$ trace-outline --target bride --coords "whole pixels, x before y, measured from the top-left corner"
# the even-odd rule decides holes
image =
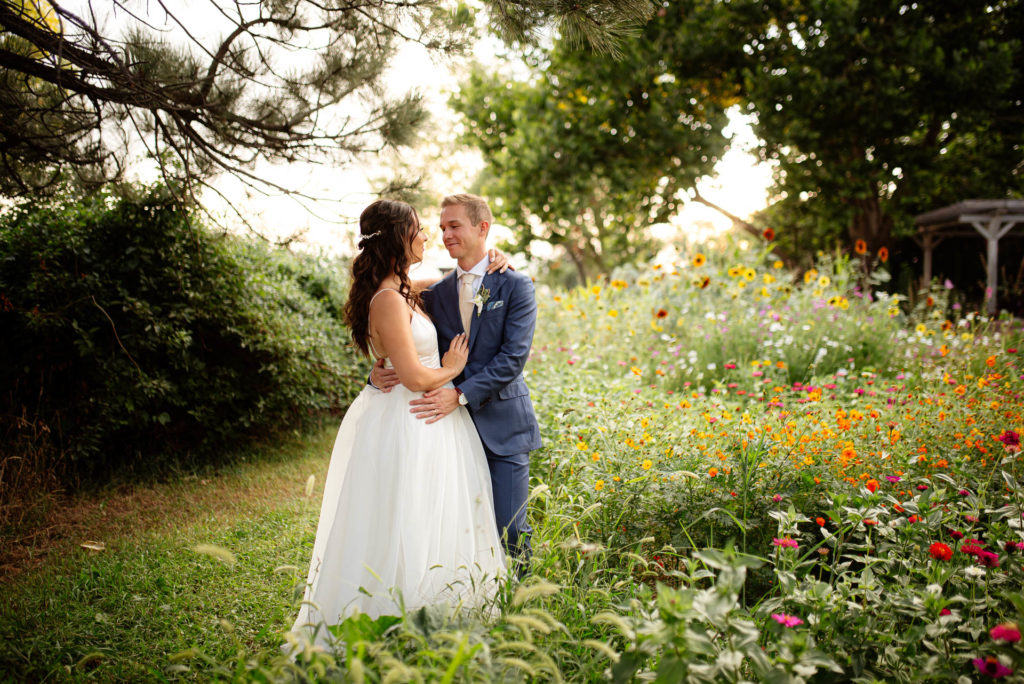
[[[485,602],[496,592],[496,578],[505,574],[505,561],[494,517],[489,472],[480,438],[464,406],[433,424],[417,419],[409,410],[409,401],[424,392],[448,384],[463,370],[469,352],[465,335],[458,336],[440,358],[434,325],[420,309],[407,272],[410,265],[421,261],[426,237],[414,208],[400,201],[380,200],[367,207],[360,216],[360,251],[352,265],[352,286],[344,314],[356,345],[363,353],[387,360],[397,373],[401,384],[386,393],[369,386],[362,391],[344,417],[332,452],[304,598],[291,633],[323,646],[333,641],[327,628],[358,612],[374,618],[444,601],[472,606]]]

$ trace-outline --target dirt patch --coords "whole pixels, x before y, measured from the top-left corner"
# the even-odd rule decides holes
[[[103,492],[74,496],[53,494],[39,523],[23,530],[14,538],[0,539],[0,584],[8,582],[20,575],[80,546],[84,542],[99,542],[109,547],[112,543],[133,539],[145,534],[183,528],[202,520],[224,522],[250,516],[306,497],[306,485],[309,475],[313,475],[317,485],[310,496],[319,500],[330,454],[320,435],[312,437],[301,457],[267,463],[253,463],[235,467],[229,472],[202,478],[191,475],[175,482],[151,485],[125,485]]]

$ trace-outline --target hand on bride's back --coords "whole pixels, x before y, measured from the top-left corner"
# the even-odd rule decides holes
[[[451,342],[448,350],[444,355],[442,359],[442,366],[446,368],[458,370],[456,372],[461,372],[465,366],[468,356],[468,337],[463,333],[454,337]]]

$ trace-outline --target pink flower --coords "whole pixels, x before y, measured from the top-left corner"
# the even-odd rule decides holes
[[[966,489],[960,489],[957,493],[961,496],[969,496],[970,492]]]
[[[980,550],[976,555],[978,562],[985,567],[994,568],[999,566],[999,555],[996,553],[984,550]]]
[[[972,555],[976,556],[982,552],[981,547],[975,544],[965,544],[961,546],[960,551],[968,555]]]
[[[1013,623],[1004,623],[993,627],[990,631],[990,637],[995,640],[1000,640],[1009,643],[1014,643],[1019,642],[1021,638],[1021,634],[1017,625]]]
[[[997,440],[1002,442],[1006,451],[1010,453],[1016,453],[1021,450],[1020,437],[1014,430],[1004,430],[1003,434],[996,438]]]
[[[940,616],[944,616],[951,615],[951,610],[947,608],[942,608],[940,611]]]
[[[805,622],[798,617],[785,614],[772,614],[771,617],[778,623],[787,627],[794,627],[802,624]]]
[[[895,483],[901,481],[902,478],[898,476],[886,476],[886,479],[891,483]]]
[[[782,495],[778,494],[776,494],[772,496],[772,501],[777,503],[782,501],[783,499]]]
[[[797,541],[787,537],[783,538],[773,538],[773,545],[779,547],[783,547],[796,549],[799,546]]]
[[[1001,678],[1009,675],[1013,673],[1012,669],[1005,666],[994,656],[990,656],[986,658],[979,658],[973,659],[973,663],[980,673],[988,675],[994,678]]]

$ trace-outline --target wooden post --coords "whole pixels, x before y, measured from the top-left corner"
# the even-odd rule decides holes
[[[923,236],[923,286],[930,287],[932,276],[933,258],[934,238],[932,234],[928,233]]]
[[[986,296],[986,312],[990,315],[994,315],[997,310],[998,263],[998,240],[1009,231],[1018,221],[1019,217],[994,216],[990,217],[973,216],[969,217],[961,217],[961,221],[969,223],[987,239],[987,273]],[[984,222],[987,217],[988,223]]]

